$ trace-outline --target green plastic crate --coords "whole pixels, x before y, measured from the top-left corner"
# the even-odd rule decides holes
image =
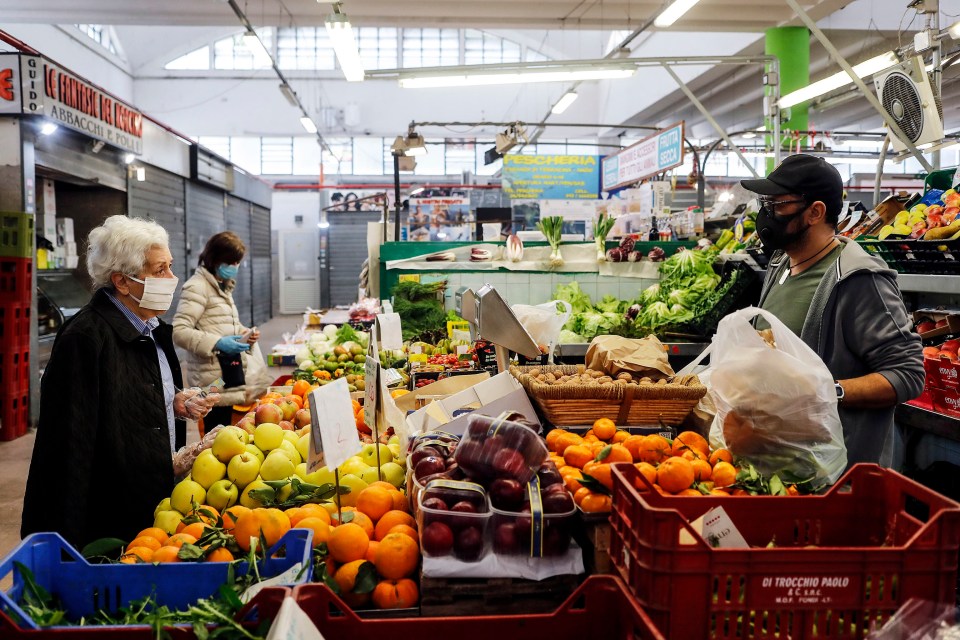
[[[32,258],[34,253],[35,215],[21,212],[0,212],[0,257]]]

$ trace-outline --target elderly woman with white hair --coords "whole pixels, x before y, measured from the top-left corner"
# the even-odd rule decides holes
[[[185,444],[185,418],[199,419],[216,400],[200,399],[195,390],[181,391],[182,377],[172,338],[172,327],[158,317],[171,307],[177,285],[167,232],[154,222],[118,215],[110,217],[89,234],[86,265],[95,289],[92,300],[61,327],[41,382],[40,416],[23,506],[21,536],[40,531],[56,531],[78,547],[98,538],[114,537],[130,541],[139,530],[153,523],[156,504],[171,493],[174,481],[173,452]]]

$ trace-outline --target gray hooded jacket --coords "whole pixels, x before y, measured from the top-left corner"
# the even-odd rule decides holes
[[[835,265],[825,275],[815,293],[802,328],[801,339],[819,354],[836,380],[856,378],[872,373],[883,375],[895,389],[898,403],[913,399],[921,393],[925,378],[920,337],[913,330],[896,281],[896,272],[888,268],[882,260],[869,254],[855,242],[845,238],[837,238],[845,244]],[[850,409],[841,404],[839,409],[848,455],[848,466],[860,462],[873,462],[889,467],[893,464],[894,407],[883,409]],[[762,306],[772,286],[790,266],[785,253],[776,252],[770,262],[758,305]]]

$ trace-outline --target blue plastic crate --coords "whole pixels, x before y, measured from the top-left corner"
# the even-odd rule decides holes
[[[39,629],[18,605],[24,585],[20,574],[13,562],[20,562],[32,572],[37,583],[59,599],[70,620],[93,615],[99,610],[114,611],[132,601],[154,594],[159,604],[182,610],[200,599],[212,597],[228,578],[228,563],[90,564],[57,533],[37,533],[29,536],[9,555],[0,562],[0,581],[13,575],[13,587],[0,593],[0,616],[7,616],[22,629]],[[311,577],[312,531],[307,529],[290,529],[259,564],[259,574],[264,579],[279,575],[300,562],[306,569],[298,579],[291,580],[288,585],[307,583]],[[245,574],[249,568],[247,563],[240,563],[237,575]],[[73,627],[51,627],[47,629],[65,629]],[[282,552],[284,557],[273,557]]]

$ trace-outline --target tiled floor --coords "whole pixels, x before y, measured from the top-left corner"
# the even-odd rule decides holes
[[[36,432],[31,430],[24,436],[13,441],[0,443],[0,556],[5,555],[20,542],[19,532],[23,497]],[[261,326],[261,347],[265,354],[269,352],[270,348],[282,340],[282,333],[293,332],[302,318],[298,315],[285,315],[275,317]],[[292,368],[281,368],[273,367],[269,369],[275,378],[290,372]],[[197,438],[197,429],[191,425],[188,429],[188,439]]]

